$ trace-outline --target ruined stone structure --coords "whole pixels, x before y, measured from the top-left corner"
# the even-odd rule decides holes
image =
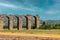
[[[4,17],[3,15],[0,15],[0,30],[3,30],[4,23],[3,19],[4,20],[3,16]]]
[[[39,16],[34,16],[35,20],[35,25],[37,29],[39,28],[40,24],[40,20]]]
[[[0,30],[2,30],[4,26],[4,17],[7,17],[8,19],[8,28],[9,30],[13,30],[14,29],[13,26],[13,16],[15,16],[17,19],[17,28],[18,30],[22,30],[22,26],[23,20],[22,22],[23,18],[22,20],[23,16],[20,15],[21,16],[12,15],[0,15]],[[24,16],[26,19],[26,29],[30,30],[31,28],[32,23],[31,25],[32,22],[31,21],[33,16],[35,19],[35,27],[38,28],[39,28],[40,24],[40,20],[39,16],[27,15]]]

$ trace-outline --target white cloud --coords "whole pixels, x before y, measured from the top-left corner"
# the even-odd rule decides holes
[[[48,14],[56,14],[56,11],[52,10],[49,10],[44,13]]]
[[[60,0],[54,0],[55,2],[55,4],[49,7],[49,9],[44,12],[47,14],[56,14],[60,13]]]
[[[34,9],[30,8],[23,7],[22,5],[17,6],[12,4],[4,3],[0,3],[0,6],[6,6],[4,7],[14,8],[14,11],[16,9],[20,9],[21,11],[21,9],[25,10],[36,11]]]
[[[29,7],[24,6],[24,4],[22,5],[23,4],[17,5],[13,4],[9,3],[11,4],[7,3],[1,3],[0,1],[0,6],[2,6],[12,8],[12,10],[26,10],[35,12],[41,10],[39,9],[40,8],[34,7],[29,4],[31,6]]]
[[[4,3],[0,3],[0,6],[11,7],[12,8],[16,8],[16,6],[12,4]]]

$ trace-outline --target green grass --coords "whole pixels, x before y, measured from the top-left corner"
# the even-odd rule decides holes
[[[15,32],[19,33],[23,32],[24,33],[35,34],[43,34],[41,33],[50,34],[60,34],[60,30],[56,29],[52,30],[48,30],[36,29],[32,29],[30,30],[0,30],[0,32],[6,32],[17,33]]]

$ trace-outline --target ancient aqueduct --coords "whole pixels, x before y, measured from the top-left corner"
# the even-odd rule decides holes
[[[14,29],[13,26],[13,16],[11,15],[0,15],[0,30],[3,30],[4,24],[4,17],[7,17],[8,19],[8,30],[13,30]],[[35,26],[37,29],[40,25],[40,20],[39,16],[27,15],[23,17],[27,18],[26,19],[26,24],[28,25],[26,25],[28,30],[32,29],[31,28],[31,22],[32,18],[30,17],[34,17],[35,19]],[[18,30],[22,30],[22,16],[21,15],[19,16],[14,15],[17,19],[18,20],[17,27]]]

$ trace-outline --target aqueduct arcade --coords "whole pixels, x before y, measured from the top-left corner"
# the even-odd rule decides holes
[[[17,30],[22,30],[22,28],[23,24],[22,26],[23,22],[22,19],[23,21],[23,16],[21,14],[20,16],[14,15],[0,15],[0,30],[3,30],[4,28],[3,29],[4,25],[4,19],[5,21],[4,17],[7,17],[8,21],[8,30],[13,30],[14,29],[13,26],[14,22],[13,24],[13,16],[17,18]],[[28,15],[24,15],[24,16],[26,19],[26,29],[30,30],[31,28],[32,23],[31,25],[31,22],[33,16],[35,20],[35,26],[37,29],[40,25],[40,20],[39,16]]]

